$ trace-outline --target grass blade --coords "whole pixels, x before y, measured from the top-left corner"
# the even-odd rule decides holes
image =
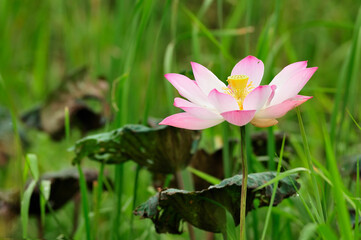
[[[316,177],[315,177],[310,150],[309,147],[305,130],[300,112],[299,108],[296,108],[297,115],[299,123],[302,138],[304,147],[304,150],[306,153],[307,160],[308,166],[307,166],[310,171],[310,176],[312,183],[313,191],[315,194],[316,199],[317,209],[315,209],[317,213],[317,218],[319,222],[320,223],[324,223],[324,216],[319,189]]]
[[[222,53],[225,58],[231,62],[235,62],[233,58],[222,45],[212,34],[204,24],[189,10],[183,5],[182,4],[182,9],[186,14],[192,21],[195,25],[196,24],[199,28],[206,36]]]
[[[208,174],[198,170],[191,167],[187,167],[187,170],[192,173],[206,181],[210,183],[216,185],[214,184],[218,184],[222,181],[221,180],[212,176]]]
[[[347,208],[344,196],[342,189],[343,189],[343,185],[342,180],[340,174],[338,170],[337,163],[332,146],[330,137],[326,128],[325,124],[323,122],[322,127],[324,134],[325,148],[326,154],[326,158],[330,171],[331,176],[331,180],[334,186],[332,189],[336,205],[337,215],[339,225],[341,233],[342,239],[352,239],[351,227],[350,218]]]
[[[268,209],[266,217],[262,234],[261,240],[264,240],[265,238],[267,229],[269,222],[274,201],[278,186],[278,179],[274,184],[270,203]],[[279,174],[280,174],[282,158],[283,158],[283,154],[285,143],[285,134],[282,141],[282,143],[281,150],[277,168],[277,170],[276,179]],[[274,159],[270,160],[271,161]]]
[[[36,181],[34,180],[32,180],[28,186],[23,194],[23,197],[21,201],[21,218],[22,228],[23,234],[22,232],[23,239],[27,239],[28,229],[29,210],[30,203],[30,199],[34,189],[36,185]]]
[[[349,111],[347,108],[347,112],[354,123],[361,132],[361,127],[357,122],[350,112]]]
[[[332,228],[328,225],[324,224],[320,224],[320,226],[319,224],[317,230],[323,238],[325,240],[337,240],[339,239],[334,232]]]
[[[34,154],[27,154],[26,157],[26,162],[35,181],[36,179],[36,182],[39,178],[38,163],[38,161],[37,156]]]
[[[79,180],[81,195],[81,199],[83,216],[85,224],[86,235],[86,239],[89,240],[93,239],[92,238],[90,226],[89,212],[89,208],[87,194],[87,187],[85,178],[81,168],[80,164],[77,164],[77,167],[79,175]]]
[[[46,208],[46,206],[50,196],[51,186],[51,182],[48,180],[42,180],[40,184],[40,191],[41,195],[40,200],[41,221],[41,223],[44,227],[45,222]]]
[[[354,86],[357,82],[357,72],[359,69],[360,56],[361,42],[361,6],[360,6],[357,17],[356,22],[354,26],[354,31],[352,39],[352,43],[348,53],[347,58],[340,74],[337,89],[336,98],[333,111],[331,120],[330,137],[333,143],[335,142],[337,137],[336,128],[341,130],[344,123],[343,121],[347,105],[350,98],[350,92],[352,88],[356,89],[358,88]],[[340,121],[341,127],[337,124],[339,113],[341,114]],[[341,110],[339,109],[341,104]]]
[[[289,175],[295,174],[301,172],[306,172],[310,173],[310,170],[309,170],[305,168],[299,167],[300,168],[296,168],[289,170],[285,171],[279,174],[274,178],[266,183],[255,189],[254,191],[257,191],[265,187],[275,183],[286,177],[291,176]]]

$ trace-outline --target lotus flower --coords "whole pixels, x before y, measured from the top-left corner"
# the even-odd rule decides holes
[[[299,95],[298,94],[317,69],[317,67],[307,68],[307,61],[297,62],[289,65],[276,75],[269,85],[260,85],[264,71],[264,65],[262,61],[253,56],[248,56],[236,64],[227,80],[229,85],[227,86],[205,67],[195,62],[191,62],[195,81],[181,74],[171,73],[165,75],[166,79],[177,89],[180,95],[187,99],[179,98],[174,98],[174,105],[186,112],[174,114],[164,119],[160,124],[165,125],[194,130],[198,130],[211,127],[225,121],[238,126],[242,126],[250,122],[257,127],[267,127],[272,126],[278,123],[276,119],[281,117],[294,108],[300,105],[312,97]]]

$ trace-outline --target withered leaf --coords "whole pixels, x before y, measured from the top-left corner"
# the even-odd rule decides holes
[[[109,164],[116,164],[131,160],[149,169],[150,171],[164,173],[172,173],[187,166],[190,160],[192,155],[197,147],[200,137],[200,132],[181,129],[168,126],[158,126],[154,128],[150,128],[142,125],[124,125],[126,126],[113,131],[87,137],[80,140],[75,144],[74,149],[76,156],[73,162],[80,162],[85,156],[92,160]]]
[[[240,200],[242,181],[242,175],[236,175],[232,177],[225,179],[219,184],[211,186],[207,189],[200,191],[193,191],[193,192],[175,189],[169,189],[161,191],[147,201],[136,208],[133,214],[146,218],[150,218],[153,222],[158,233],[168,233],[179,234],[182,232],[180,228],[182,221],[186,221],[198,228],[208,231],[217,233],[225,231],[226,223],[226,210],[232,215],[235,223],[239,225],[240,205]],[[254,207],[253,203],[255,199],[259,199],[259,207],[268,206],[272,195],[273,184],[256,191],[252,191],[277,176],[275,172],[262,172],[248,175],[246,212],[250,212]],[[292,175],[279,181],[273,206],[277,206],[282,200],[295,194],[300,185],[296,180],[298,175]]]
[[[219,179],[224,179],[222,148],[212,153],[209,153],[203,149],[197,150],[195,154],[192,156],[191,161],[189,165],[194,168],[200,171],[208,174]],[[192,174],[192,177],[195,190],[201,190],[207,188],[212,184],[194,174]],[[166,179],[166,174],[154,173],[153,176],[153,186],[158,189],[163,187]],[[177,182],[175,178],[174,178],[169,182],[168,187],[177,188],[178,186]]]
[[[47,132],[55,140],[59,140],[64,137],[65,108],[67,107],[69,110],[70,123],[71,127],[77,127],[84,133],[90,130],[100,128],[104,123],[104,119],[109,117],[110,111],[109,106],[106,101],[106,95],[109,89],[109,85],[105,79],[100,78],[93,82],[88,76],[85,67],[70,76],[66,77],[60,86],[51,93],[44,104],[33,109],[26,113],[22,117],[22,121],[29,126]],[[99,109],[94,109],[95,102],[100,105]],[[94,100],[92,104],[88,104],[88,100]]]
[[[212,153],[208,153],[205,149],[199,149],[193,156],[191,161],[190,166],[202,172],[206,173],[219,179],[224,179],[223,154],[223,148],[220,148]],[[192,174],[194,185],[195,190],[199,190],[203,189],[208,188],[211,184],[203,179],[193,174]],[[237,142],[234,140],[229,140],[229,147],[231,153]]]
[[[49,180],[51,184],[50,188],[50,192],[49,203],[52,209],[56,210],[61,208],[75,196],[79,191],[79,177],[78,173],[76,169],[70,169],[52,173],[47,173],[41,176],[40,180]],[[20,194],[18,191],[6,192],[0,192],[0,213],[7,213],[2,217],[11,216],[15,216],[20,214]],[[38,183],[32,194],[30,202],[29,214],[34,215],[40,215],[40,198],[39,183]],[[93,186],[93,182],[97,181],[98,175],[97,171],[93,170],[86,169],[83,170],[85,178],[87,183],[87,187],[91,190]]]

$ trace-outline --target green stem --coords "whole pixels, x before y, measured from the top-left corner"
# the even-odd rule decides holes
[[[250,125],[246,125],[246,132],[245,137],[246,151],[247,161],[249,164],[249,171],[251,172],[255,172],[254,167],[255,169],[254,163],[253,165],[252,157],[253,151],[252,147],[251,130]],[[258,222],[258,211],[256,207],[251,213],[252,215],[252,223],[253,233],[254,235],[253,239],[259,239]]]
[[[245,149],[246,145],[245,138],[245,126],[241,126],[243,127],[240,127],[241,139],[241,155],[242,175],[242,182],[240,210],[240,240],[244,239],[245,220],[246,214],[246,207],[247,189],[248,171],[246,153]]]
[[[78,162],[77,167],[79,175],[79,181],[81,194],[82,210],[85,224],[86,232],[86,238],[87,240],[91,240],[92,239],[91,234],[90,225],[89,212],[89,208],[87,196],[87,190],[85,177],[82,171],[80,164]]]

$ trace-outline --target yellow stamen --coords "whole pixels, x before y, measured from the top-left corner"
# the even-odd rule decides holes
[[[245,92],[249,77],[245,75],[231,75],[233,76],[229,76],[227,80],[228,81],[233,93],[237,99],[245,98],[246,92]]]
[[[229,88],[225,89],[224,89],[226,93],[232,96],[236,99],[239,106],[240,110],[243,110],[243,103],[246,97],[254,88],[251,81],[248,84],[249,77],[246,75],[231,75],[233,76],[229,76],[227,80],[229,84]]]

